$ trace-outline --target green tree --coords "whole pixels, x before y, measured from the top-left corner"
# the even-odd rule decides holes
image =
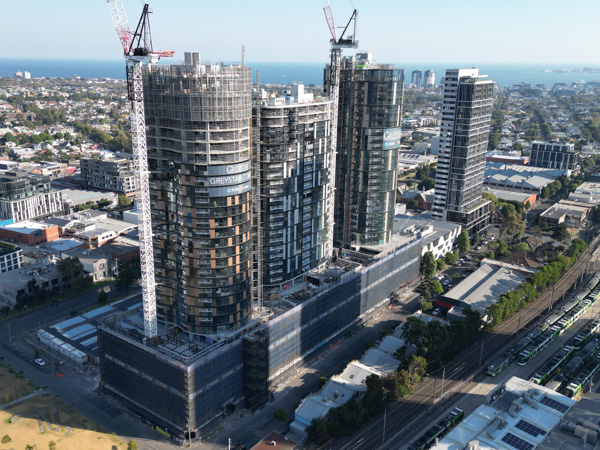
[[[124,290],[128,293],[130,288],[133,284],[137,278],[136,271],[132,268],[128,266],[125,266],[120,269],[117,279],[116,285],[119,290]]]
[[[559,223],[555,228],[552,234],[552,238],[558,241],[562,241],[566,240],[569,236],[569,232],[567,227],[565,223]]]
[[[127,446],[127,450],[138,450],[138,445],[135,440],[131,439],[130,439]]]
[[[57,265],[57,270],[63,275],[69,277],[69,279],[73,279],[79,275],[83,273],[83,265],[77,257],[66,257],[68,258],[61,259]]]
[[[7,434],[2,437],[1,442],[2,443],[4,444],[12,442],[12,438]]]
[[[431,282],[430,280],[429,286],[432,292],[434,292],[435,295],[439,295],[443,293],[444,291],[442,286],[440,282],[436,280],[432,280]]]
[[[13,135],[11,132],[8,132],[4,134],[3,138],[5,142],[17,142],[17,140]]]
[[[284,422],[286,421],[288,417],[286,412],[285,410],[281,408],[277,408],[274,412],[274,418],[280,422]]]
[[[437,269],[438,271],[442,271],[446,269],[446,266],[444,260],[440,259],[437,259],[436,262]]]
[[[69,132],[65,132],[67,133],[64,133],[64,139],[68,141],[71,141],[72,140],[72,136]]]
[[[497,255],[501,258],[507,256],[510,252],[506,243],[503,239],[499,239],[497,242],[497,246],[496,251]]]
[[[587,246],[586,242],[580,239],[574,239],[571,244],[568,252],[568,256],[575,259],[576,260],[586,251],[587,247]]]
[[[445,263],[449,265],[455,265],[459,258],[456,252],[453,252],[449,251],[444,255],[444,259]]]
[[[457,245],[459,252],[464,254],[470,250],[470,244],[468,234],[466,230],[463,230],[459,236],[457,240]]]
[[[426,177],[422,179],[422,181],[416,187],[420,190],[429,190],[435,187],[435,181],[434,179],[429,177]]]
[[[416,209],[418,206],[418,201],[414,199],[410,199],[406,202],[407,208],[412,209]]]
[[[436,272],[437,266],[436,260],[432,252],[428,251],[423,255],[421,265],[421,272],[423,276],[427,279],[433,278]]]
[[[362,402],[364,406],[368,411],[371,416],[377,415],[383,412],[385,408],[383,381],[381,377],[373,374],[368,376],[365,381],[367,390],[363,397]]]
[[[54,441],[50,441],[48,445],[49,445],[49,450],[56,450],[56,443]]]
[[[473,246],[476,246],[479,242],[480,238],[478,233],[475,233],[471,239],[470,243],[472,247]]]
[[[508,235],[512,235],[515,237],[519,237],[523,234],[525,227],[524,221],[520,219],[520,214],[514,213],[509,213],[502,222],[501,229]]]
[[[103,304],[107,302],[108,299],[107,294],[104,290],[100,290],[100,291],[98,294],[98,299],[97,297],[98,303],[99,303]]]
[[[428,311],[432,309],[433,309],[433,303],[422,299],[420,302],[422,312],[423,311]]]
[[[125,208],[131,205],[131,199],[124,195],[119,195],[118,198],[118,204],[119,208]]]

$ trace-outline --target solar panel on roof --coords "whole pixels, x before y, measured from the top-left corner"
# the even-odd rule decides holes
[[[539,435],[546,435],[547,432],[544,430],[524,420],[520,420],[515,426],[516,428],[525,432],[529,434],[535,438]]]
[[[551,398],[547,396],[543,396],[541,400],[540,399],[540,403],[549,407],[564,414],[565,413],[569,410],[569,406],[566,405]]]
[[[516,436],[511,433],[507,433],[501,440],[511,446],[518,450],[531,450],[536,447],[532,444]]]

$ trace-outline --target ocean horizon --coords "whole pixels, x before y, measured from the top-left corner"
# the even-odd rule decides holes
[[[435,63],[411,64],[394,63],[396,67],[405,69],[405,82],[410,83],[412,70],[434,70],[436,75],[436,84],[438,84],[446,69],[460,67],[478,67],[481,73],[487,76],[501,87],[507,87],[522,82],[534,85],[543,84],[550,88],[556,83],[571,83],[579,81],[600,81],[600,73],[570,73],[544,72],[544,70],[575,69],[586,67],[599,67],[600,64],[496,64],[445,64]],[[0,58],[0,77],[13,77],[16,71],[30,72],[32,78],[48,77],[52,78],[67,77],[125,79],[125,69],[124,60],[87,60]],[[322,85],[324,67],[327,62],[300,63],[288,62],[246,62],[252,69],[254,81],[256,70],[260,70],[260,79],[262,84],[289,84],[293,82],[302,82],[307,85],[312,84]]]

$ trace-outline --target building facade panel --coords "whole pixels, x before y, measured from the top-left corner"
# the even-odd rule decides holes
[[[421,258],[421,240],[415,240],[378,261],[347,277],[330,289],[309,299],[285,313],[275,318],[259,329],[245,338],[245,353],[246,400],[249,406],[267,401],[270,386],[274,386],[307,360],[322,352],[349,330],[358,324],[361,317],[383,301],[405,283],[412,281],[418,277]]]

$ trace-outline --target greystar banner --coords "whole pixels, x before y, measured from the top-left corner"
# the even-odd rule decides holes
[[[243,163],[228,165],[208,165],[208,175],[229,175],[243,173],[241,172],[246,172],[250,170],[250,162],[248,161]]]
[[[237,195],[251,190],[251,182],[246,182],[246,183],[239,185],[227,187],[209,187],[209,197],[220,197],[224,196]]]
[[[232,185],[241,183],[250,180],[252,174],[248,171],[249,172],[240,173],[235,175],[231,175],[218,177],[209,177],[208,182],[209,186],[217,186]]]
[[[383,135],[383,145],[384,149],[391,149],[400,147],[401,136],[401,128],[396,128],[392,129],[385,129]]]

